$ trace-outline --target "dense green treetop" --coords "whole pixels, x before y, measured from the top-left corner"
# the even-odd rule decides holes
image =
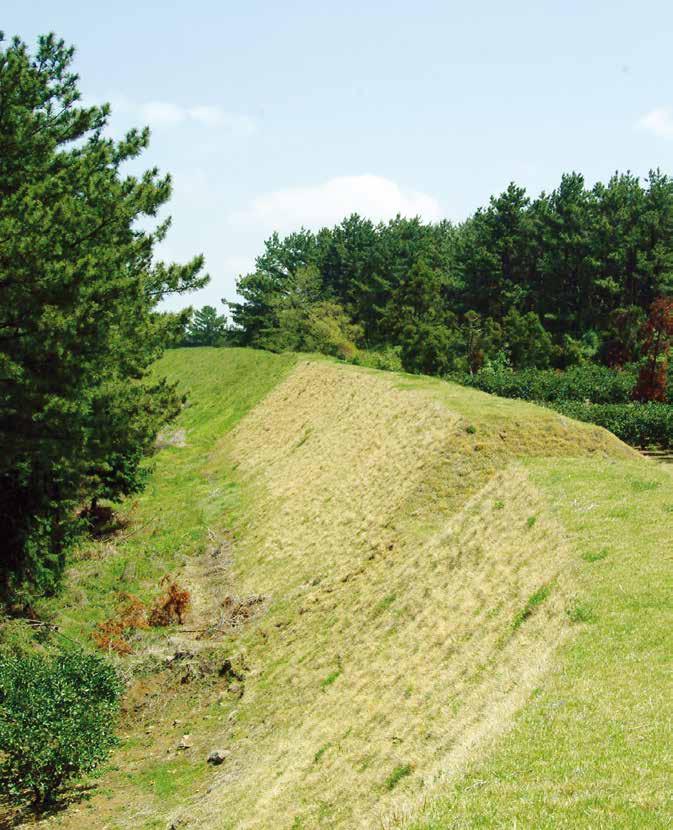
[[[206,305],[201,308],[195,310],[185,322],[184,334],[178,344],[186,346],[222,346],[226,341],[228,333],[227,319],[225,315],[218,315],[216,308]]]

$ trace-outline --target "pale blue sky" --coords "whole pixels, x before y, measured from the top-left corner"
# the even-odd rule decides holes
[[[87,99],[112,101],[114,129],[150,123],[153,137],[144,165],[156,164],[174,175],[175,193],[170,208],[174,221],[165,252],[178,260],[203,251],[212,277],[212,285],[176,305],[212,303],[233,295],[236,274],[249,268],[271,231],[334,223],[355,210],[379,220],[400,213],[461,219],[514,179],[534,194],[555,187],[563,171],[578,170],[591,182],[609,177],[617,168],[643,175],[653,166],[673,173],[673,4],[664,0],[580,2],[409,2],[216,2],[212,0],[172,3],[16,0],[3,10],[1,27],[32,42],[38,33],[52,30],[78,47],[76,66]]]

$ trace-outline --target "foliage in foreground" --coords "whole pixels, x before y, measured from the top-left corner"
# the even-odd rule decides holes
[[[82,774],[92,772],[104,760],[115,743],[114,729],[122,685],[114,668],[102,658],[76,651],[55,654],[0,655],[0,777],[5,792],[14,799],[30,798],[38,805],[53,800],[65,785]]]
[[[152,230],[142,230],[139,220],[154,216],[170,197],[171,181],[152,168],[138,177],[122,174],[123,165],[139,156],[148,145],[149,130],[132,130],[118,142],[104,136],[109,106],[81,106],[77,76],[70,71],[74,51],[52,35],[41,37],[34,55],[18,38],[6,46],[0,34],[0,370],[0,537],[4,541],[0,570],[0,598],[27,603],[37,594],[53,592],[58,586],[66,549],[77,533],[76,506],[104,497],[117,499],[143,488],[143,462],[161,425],[178,411],[180,403],[174,387],[147,377],[147,371],[181,322],[175,315],[158,314],[157,306],[166,295],[203,286],[201,256],[182,266],[154,261],[153,248],[167,234],[168,219]]]

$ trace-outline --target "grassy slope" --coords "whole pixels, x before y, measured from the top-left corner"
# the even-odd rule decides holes
[[[673,814],[673,698],[671,682],[673,643],[673,481],[669,470],[644,461],[616,462],[575,460],[552,463],[542,460],[530,465],[531,473],[572,535],[574,554],[579,564],[575,615],[586,622],[560,653],[555,670],[546,677],[518,719],[515,729],[497,744],[486,762],[476,764],[439,802],[430,804],[423,819],[413,824],[415,830],[484,827],[584,828],[670,828]]]
[[[161,367],[192,389],[192,402],[178,426],[187,430],[187,445],[161,451],[151,488],[137,501],[126,536],[83,549],[57,611],[72,634],[81,634],[112,608],[116,589],[151,596],[159,576],[205,554],[209,531],[235,530],[233,591],[265,597],[265,612],[218,645],[245,667],[245,695],[238,701],[216,687],[192,685],[163,696],[144,717],[125,723],[125,742],[91,806],[103,827],[163,827],[176,808],[188,827],[369,827],[380,821],[402,825],[424,800],[428,806],[419,827],[490,826],[620,826],[658,826],[667,792],[655,782],[669,773],[670,701],[665,700],[666,647],[670,654],[670,604],[670,518],[666,471],[634,456],[606,433],[519,401],[506,401],[437,381],[364,371],[320,361],[301,361],[288,376],[295,359],[239,350],[192,350],[167,354]],[[226,746],[232,756],[214,772],[203,761],[212,746]],[[58,826],[87,827],[89,808],[56,817]],[[193,734],[194,750],[180,754],[173,751],[182,731]],[[556,644],[565,639],[558,670],[545,674]],[[498,738],[529,697],[513,732]],[[626,752],[635,752],[634,769],[624,770]],[[260,408],[239,419],[271,389]],[[464,780],[459,774],[467,762],[475,763]]]
[[[126,591],[147,599],[156,595],[158,581],[193,556],[202,553],[208,543],[208,529],[221,529],[231,525],[233,516],[239,508],[240,491],[226,468],[215,475],[204,475],[204,465],[215,444],[283,377],[295,362],[294,357],[234,349],[228,350],[224,359],[222,350],[202,348],[167,352],[156,370],[180,382],[180,389],[188,394],[188,404],[175,427],[186,431],[185,447],[165,447],[154,459],[154,471],[147,489],[138,499],[121,507],[121,519],[132,523],[118,538],[96,544],[86,543],[70,565],[66,590],[56,601],[49,602],[47,610],[58,614],[64,633],[76,637],[86,636],[96,623],[105,618],[114,610],[117,592]]]

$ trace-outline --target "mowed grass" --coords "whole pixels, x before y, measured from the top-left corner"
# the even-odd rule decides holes
[[[329,360],[246,351],[193,349],[170,352],[157,367],[191,391],[190,404],[174,427],[185,430],[186,446],[161,449],[149,489],[127,508],[130,524],[120,537],[83,547],[71,566],[67,592],[52,607],[69,632],[83,638],[113,607],[119,590],[151,597],[163,573],[175,573],[207,550],[212,532],[232,531],[231,592],[240,597],[263,596],[263,612],[216,644],[244,674],[242,696],[231,696],[225,679],[211,678],[162,691],[140,723],[124,723],[123,745],[86,810],[64,812],[52,821],[61,827],[84,830],[93,812],[104,828],[221,828],[340,828],[403,827],[420,814],[415,827],[610,827],[620,791],[625,803],[643,797],[642,816],[661,817],[668,792],[637,787],[634,781],[661,782],[670,771],[670,710],[662,699],[670,635],[657,627],[669,619],[671,513],[670,475],[601,430],[520,401],[507,401],[435,380],[337,365]],[[621,743],[622,719],[611,715],[626,688],[623,707],[646,736],[659,729],[656,746],[634,729]],[[216,746],[229,752],[222,766],[210,768],[204,760]],[[183,731],[191,734],[192,749],[175,753]],[[637,741],[637,775],[631,773],[630,741]],[[661,694],[644,703],[653,675]],[[654,675],[644,668],[649,659],[659,661]]]
[[[621,462],[574,459],[530,462],[528,470],[569,532],[577,562],[575,595],[567,611],[577,619],[573,634],[558,656],[555,668],[546,676],[518,718],[514,729],[495,745],[487,760],[476,764],[425,811],[424,817],[408,825],[416,830],[443,830],[447,828],[625,828],[670,828],[673,821],[673,477],[668,469],[647,461]]]

